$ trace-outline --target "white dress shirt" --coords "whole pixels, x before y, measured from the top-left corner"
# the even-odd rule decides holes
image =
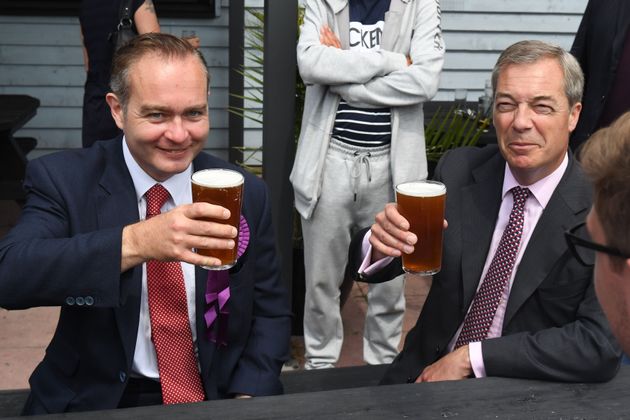
[[[148,302],[146,264],[142,263],[142,272],[141,304],[138,330],[132,368],[132,376],[159,379],[157,360],[154,344],[151,340],[151,328]],[[126,165],[131,175],[135,189],[140,220],[144,220],[146,216],[146,201],[144,194],[157,182],[140,167],[131,154],[125,139],[123,137],[123,153]],[[162,208],[162,212],[168,211],[179,205],[192,203],[191,181],[192,169],[192,163],[186,170],[161,183],[169,192],[171,196]],[[197,352],[196,340],[195,303],[195,266],[189,263],[181,262],[187,297],[189,319],[195,351]]]

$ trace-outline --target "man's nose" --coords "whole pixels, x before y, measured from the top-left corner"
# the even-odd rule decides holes
[[[513,125],[515,129],[520,131],[529,129],[533,127],[532,118],[532,109],[526,104],[521,104],[516,108],[514,116]]]
[[[172,119],[165,134],[168,139],[175,142],[181,142],[187,139],[188,135],[188,132],[181,117],[177,116]]]

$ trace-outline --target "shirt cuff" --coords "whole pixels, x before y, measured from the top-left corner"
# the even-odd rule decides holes
[[[468,346],[469,356],[472,369],[474,374],[476,378],[482,378],[486,377],[485,365],[483,361],[482,348],[481,342],[471,342]]]
[[[368,276],[378,271],[390,263],[393,259],[393,257],[385,257],[375,262],[371,262],[372,247],[369,241],[371,234],[371,230],[368,230],[363,239],[362,246],[362,263],[358,270],[358,273],[363,275]]]

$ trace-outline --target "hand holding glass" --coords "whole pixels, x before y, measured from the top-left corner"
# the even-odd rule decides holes
[[[213,221],[219,223],[232,225],[239,231],[243,186],[244,180],[243,175],[236,171],[225,169],[208,169],[195,172],[192,176],[192,202],[206,202],[224,207],[230,211],[230,216],[229,220],[209,219],[204,220]],[[228,269],[235,265],[237,260],[238,240],[238,232],[235,240],[235,246],[231,249],[197,249],[197,254],[218,258],[221,262],[220,266],[203,267],[210,270],[223,270]]]
[[[432,181],[415,181],[399,184],[396,188],[396,199],[398,212],[409,222],[410,226],[409,230],[417,236],[418,240],[414,247],[413,254],[402,254],[403,269],[407,272],[422,275],[432,275],[438,273],[441,268],[442,249],[444,220],[444,211],[446,195],[446,188],[443,183]]]

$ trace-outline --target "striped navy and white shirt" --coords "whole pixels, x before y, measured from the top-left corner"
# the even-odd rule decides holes
[[[340,141],[354,146],[367,147],[376,147],[391,143],[391,117],[390,108],[358,108],[350,105],[342,99],[338,108],[333,128],[332,137]],[[350,0],[350,16],[349,43],[351,49],[370,50],[370,49],[379,50],[384,24],[384,17],[390,6],[390,0]]]

